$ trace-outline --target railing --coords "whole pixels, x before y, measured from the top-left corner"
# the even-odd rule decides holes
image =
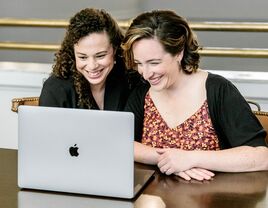
[[[268,23],[248,22],[190,22],[190,26],[193,30],[198,31],[222,31],[245,32],[268,32]],[[215,47],[204,47],[198,52],[203,56],[233,57],[261,58],[268,58],[268,48],[261,49],[259,48],[237,48]],[[65,28],[68,24],[68,22],[64,20],[52,20],[30,19],[18,19],[0,18],[0,26],[9,27],[36,27],[59,28]],[[28,43],[10,42],[0,42],[0,49],[23,50],[53,51],[57,50],[59,47],[59,45],[55,44],[33,43],[27,42]],[[131,21],[132,20],[126,21],[118,21],[119,26],[124,29],[128,27]]]

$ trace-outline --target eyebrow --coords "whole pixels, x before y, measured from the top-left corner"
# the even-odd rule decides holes
[[[101,54],[104,53],[108,53],[108,50],[104,50],[104,51],[97,52],[95,55]],[[78,52],[76,52],[77,54],[82,55],[86,55],[86,53]]]
[[[161,61],[163,59],[159,59],[158,58],[154,59],[150,59],[146,61],[146,63],[154,61]],[[139,62],[140,63],[138,60],[134,59],[134,62]]]

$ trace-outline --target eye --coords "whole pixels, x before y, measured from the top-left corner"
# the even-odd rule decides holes
[[[105,57],[107,55],[105,54],[98,54],[100,55],[96,55],[97,60],[98,59],[101,59]]]
[[[134,66],[137,66],[135,67],[140,66],[141,66],[141,63],[137,62],[134,62]]]
[[[154,66],[160,64],[159,62],[151,62],[150,64]]]
[[[88,58],[85,56],[79,56],[77,57],[81,60],[86,60]]]

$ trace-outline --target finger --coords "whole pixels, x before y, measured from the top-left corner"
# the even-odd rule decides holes
[[[175,174],[176,175],[188,181],[192,180],[191,179],[191,177],[186,174],[186,173],[182,171]]]
[[[208,172],[203,171],[200,169],[196,168],[192,168],[191,171],[197,175],[202,177],[203,179],[204,181],[204,179],[207,180],[211,180],[212,176],[213,177],[208,170]]]
[[[160,167],[158,165],[159,168],[162,173],[166,173],[169,169],[170,167],[168,165],[164,165]]]
[[[190,170],[186,170],[185,173],[190,177],[193,179],[200,181],[202,181],[206,178],[204,176],[199,174],[198,171],[193,171],[191,168]]]
[[[210,175],[211,177],[216,176],[214,175],[216,174],[211,171],[201,168],[194,168],[202,172],[207,175]]]
[[[168,170],[164,173],[167,175],[170,175],[174,173],[176,171],[172,168],[171,168],[167,169]]]
[[[163,155],[160,155],[158,158],[157,164],[159,168],[160,167],[161,167],[167,164],[169,160],[168,159],[168,158]]]

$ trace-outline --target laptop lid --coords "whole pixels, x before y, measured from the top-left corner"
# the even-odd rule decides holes
[[[18,113],[18,184],[19,188],[26,188],[94,195],[127,198],[133,198],[138,191],[143,187],[143,183],[139,185],[134,189],[134,152],[133,148],[134,134],[134,114],[127,112],[105,111],[32,106],[20,106]]]

